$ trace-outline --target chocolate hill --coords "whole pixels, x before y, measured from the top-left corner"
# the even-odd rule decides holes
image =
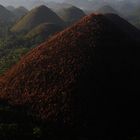
[[[62,9],[57,12],[60,17],[66,22],[70,24],[75,22],[79,20],[80,19],[85,16],[85,13],[79,8],[74,6],[70,6],[72,7],[64,8]]]
[[[61,24],[59,25],[63,24],[63,21],[51,10],[45,6],[42,5],[42,6],[37,7],[32,10],[22,18],[12,27],[11,31],[14,32],[24,32],[29,31],[39,25],[43,23],[50,23]]]
[[[11,104],[18,106],[26,106],[26,110],[30,110],[37,116],[49,124],[53,123],[55,127],[52,128],[58,127],[59,131],[62,127],[71,129],[68,133],[88,137],[92,136],[94,138],[103,139],[107,138],[115,139],[116,137],[125,138],[128,136],[128,129],[139,127],[140,121],[139,111],[136,110],[140,108],[139,97],[139,92],[140,64],[139,62],[140,58],[139,54],[140,50],[134,40],[121,29],[121,25],[116,25],[104,15],[96,15],[92,14],[92,15],[87,16],[72,26],[57,34],[44,43],[34,49],[26,55],[14,66],[3,75],[0,79],[0,93],[1,99],[8,101]]]
[[[60,31],[64,28],[60,25],[59,25],[51,23],[44,23],[40,25],[31,30],[28,34],[27,32],[26,38],[33,39],[31,38],[39,37],[39,36],[45,39],[49,37],[50,36],[51,36],[55,33]]]

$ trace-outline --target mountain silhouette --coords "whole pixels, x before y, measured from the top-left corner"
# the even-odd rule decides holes
[[[133,38],[121,29],[122,24],[124,20],[116,16],[115,17],[120,20],[119,24],[116,24],[105,15],[96,14],[92,14],[85,17],[72,26],[55,35],[48,40],[32,50],[21,59],[18,64],[17,64],[7,71],[4,75],[0,77],[0,94],[1,100],[6,100],[11,104],[17,106],[26,106],[26,110],[33,112],[39,118],[48,123],[48,125],[53,124],[52,130],[56,128],[56,132],[62,129],[67,131],[66,135],[82,136],[88,139],[92,138],[101,139],[113,139],[117,138],[124,139],[128,136],[128,131],[139,126],[140,122],[139,107],[140,107],[139,98],[139,94],[140,90],[139,86],[140,72],[140,54],[139,56],[140,51],[139,46]]]

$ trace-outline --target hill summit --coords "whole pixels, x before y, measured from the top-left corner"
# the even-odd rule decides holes
[[[38,7],[37,7],[33,9],[29,12],[14,25],[11,30],[13,32],[18,32],[29,31],[34,28],[40,24],[47,22],[48,23],[63,24],[63,21],[51,10],[47,7],[43,5]]]
[[[3,75],[0,79],[0,98],[6,100],[10,103],[18,106],[21,105],[26,106],[26,110],[28,109],[33,112],[39,117],[49,123],[66,128],[72,128],[72,132],[82,135],[97,137],[102,139],[110,135],[116,136],[121,135],[121,131],[125,135],[124,130],[128,128],[126,124],[129,120],[129,128],[131,123],[129,119],[135,120],[139,118],[138,111],[133,111],[139,108],[139,95],[137,94],[140,90],[137,81],[140,77],[139,71],[140,69],[139,59],[140,61],[139,52],[140,52],[134,40],[123,31],[121,30],[120,25],[115,24],[105,16],[92,14],[84,18],[77,23],[52,37],[46,42],[37,47],[31,51],[20,60],[19,63],[14,66]],[[114,125],[112,127],[112,121]],[[118,129],[118,127],[123,129]]]

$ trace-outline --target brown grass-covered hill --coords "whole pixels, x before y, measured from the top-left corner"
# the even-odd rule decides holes
[[[66,23],[71,24],[77,21],[83,17],[85,16],[84,10],[83,12],[80,8],[73,6],[71,6],[67,8],[63,8],[56,13],[66,22]]]
[[[31,51],[20,60],[19,63],[14,66],[3,75],[0,79],[0,98],[7,101],[11,104],[18,106],[25,106],[27,110],[34,112],[36,116],[44,120],[49,124],[53,123],[55,127],[52,128],[58,127],[57,131],[64,127],[65,129],[69,127],[71,128],[70,134],[80,135],[89,138],[92,134],[93,138],[103,139],[108,138],[114,139],[117,137],[121,139],[129,135],[127,131],[140,126],[139,119],[140,119],[139,112],[140,103],[139,101],[140,97],[139,94],[140,90],[139,86],[140,72],[140,49],[132,38],[120,29],[121,25],[116,25],[104,15],[96,15],[92,14],[84,18],[77,23],[52,37],[46,42],[37,47]]]
[[[47,7],[43,5],[38,7],[37,7],[33,9],[24,16],[12,27],[11,31],[14,32],[24,32],[32,30],[34,28],[39,25],[43,23],[50,23],[61,24],[59,25],[63,24],[63,21],[51,10]]]
[[[58,32],[62,30],[63,30],[63,26],[62,25],[58,25],[53,23],[44,23],[42,24],[41,24],[33,29],[28,33],[27,32],[26,38],[30,39],[38,37],[44,38],[45,39],[49,37],[50,36],[51,36],[57,32]]]

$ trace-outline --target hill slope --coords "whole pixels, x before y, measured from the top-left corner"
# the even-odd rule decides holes
[[[42,24],[41,24],[33,29],[28,33],[27,33],[26,37],[32,39],[30,38],[38,37],[39,36],[45,38],[43,39],[47,38],[57,32],[62,30],[64,28],[61,26],[56,24],[50,23],[44,23]]]
[[[63,126],[72,128],[69,133],[74,133],[77,135],[83,135],[87,137],[93,136],[101,139],[108,138],[116,138],[116,136],[122,138],[122,135],[127,137],[127,129],[139,124],[139,112],[135,111],[140,107],[138,94],[140,90],[138,81],[140,77],[140,66],[139,62],[140,58],[139,54],[140,50],[135,42],[131,37],[121,30],[121,24],[117,25],[112,22],[104,15],[94,15],[94,14],[84,18],[76,24],[55,35],[46,42],[34,49],[22,58],[20,62],[13,67],[0,78],[0,93],[1,99],[8,100],[11,104],[18,105],[25,105],[27,109],[34,112],[37,116],[50,123],[52,122],[61,129]]]
[[[48,22],[48,23],[63,24],[63,22],[55,13],[45,6],[40,6],[38,7],[37,7],[32,10],[20,20],[13,26],[11,30],[12,32],[16,32],[29,31],[34,28],[40,24]]]

